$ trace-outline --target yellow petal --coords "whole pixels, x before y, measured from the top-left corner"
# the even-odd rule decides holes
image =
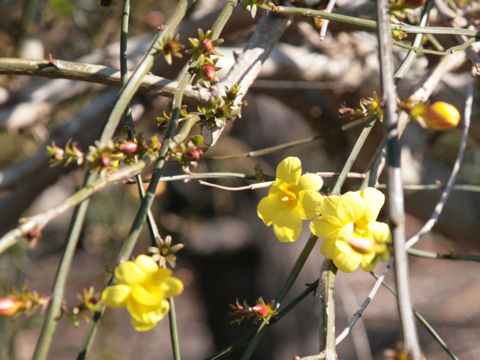
[[[119,265],[115,271],[115,279],[117,283],[131,285],[138,283],[143,281],[145,277],[145,273],[132,261],[128,261]]]
[[[367,187],[364,191],[360,192],[366,206],[362,217],[357,221],[362,224],[367,224],[372,221],[376,220],[381,209],[385,201],[385,197],[383,193],[376,189],[372,187]]]
[[[279,163],[277,167],[276,176],[276,180],[280,182],[284,182],[292,185],[297,184],[301,176],[301,161],[296,157],[287,157]]]
[[[150,330],[154,328],[158,322],[153,319],[149,319],[146,321],[138,321],[137,318],[131,317],[131,323],[133,328],[137,331],[141,332],[145,332]]]
[[[108,286],[102,293],[102,300],[104,304],[110,307],[115,308],[120,308],[126,305],[126,301],[131,290],[131,287],[123,284],[117,284],[119,285]]]
[[[154,259],[150,256],[144,255],[139,255],[135,260],[135,264],[139,267],[141,271],[147,275],[150,275],[156,272],[158,268],[158,266]]]
[[[305,190],[299,192],[296,206],[294,210],[298,213],[300,218],[305,220],[307,219],[311,219],[319,215],[321,207],[323,203],[323,196],[315,191],[309,190]]]
[[[349,238],[353,236],[354,226],[353,222],[349,222],[343,226],[338,226],[331,223],[325,220],[326,219],[322,216],[317,219],[313,220],[310,224],[310,228],[313,234],[321,238],[328,239],[337,239],[344,240]]]
[[[369,229],[371,233],[374,240],[379,243],[391,243],[391,236],[390,229],[388,225],[388,224],[381,222],[373,221],[369,223]]]
[[[296,240],[300,235],[302,228],[302,221],[295,212],[289,211],[284,211],[277,214],[273,225],[273,229],[276,236],[279,241],[284,242],[292,242]]]
[[[260,218],[264,223],[264,224],[268,226],[272,225],[274,219],[277,212],[281,210],[283,206],[279,198],[274,196],[269,196],[263,198],[259,203],[257,207],[257,213]]]
[[[150,283],[154,286],[161,286],[168,277],[171,276],[172,272],[170,269],[164,268],[158,268],[157,270],[150,279]]]
[[[301,190],[309,190],[318,191],[322,188],[323,184],[323,181],[321,177],[315,174],[311,173],[307,173],[301,176],[298,184],[299,188],[299,192]]]
[[[178,279],[174,277],[170,277],[165,281],[168,286],[168,290],[164,293],[166,298],[170,297],[174,297],[180,295],[183,291],[184,287],[182,282]]]
[[[153,294],[147,290],[144,286],[140,285],[136,285],[132,287],[132,290],[128,302],[130,305],[130,301],[134,302],[143,308],[154,308],[159,306],[162,300],[162,298]]]
[[[363,257],[360,265],[364,271],[369,272],[373,270],[378,263],[379,259],[379,257],[375,255],[377,254],[372,253],[367,256],[365,256]]]
[[[322,244],[320,250],[323,255],[327,258],[329,259],[333,259],[335,252],[336,249],[335,244],[335,240],[333,239],[326,239]]]
[[[343,227],[346,224],[350,222],[354,222],[363,215],[365,208],[364,200],[360,196],[359,192],[347,192],[346,194],[339,196],[332,195],[325,198],[321,209],[322,215],[327,221],[335,225]]]
[[[362,259],[362,256],[352,249],[351,249],[349,245],[342,241],[336,241],[336,250],[332,260],[339,270],[344,271],[342,272],[348,273],[352,272],[358,268]]]
[[[169,310],[169,303],[164,300],[159,308],[153,311],[135,314],[131,314],[131,322],[133,327],[138,331],[148,331],[155,327],[158,322],[163,319],[165,315]]]

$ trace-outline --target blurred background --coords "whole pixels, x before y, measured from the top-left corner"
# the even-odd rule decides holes
[[[267,175],[274,175],[277,163],[286,156],[300,156],[304,172],[340,171],[360,130],[356,128],[301,146],[263,156],[218,160],[215,156],[242,153],[320,134],[346,123],[337,114],[341,104],[356,108],[360,99],[379,91],[376,40],[374,34],[332,22],[324,42],[309,19],[298,18],[290,25],[246,97],[248,103],[241,116],[230,124],[216,146],[206,153],[194,172],[227,171],[254,174],[258,164]],[[192,181],[160,184],[153,211],[163,235],[171,234],[175,242],[186,244],[178,256],[175,274],[185,283],[185,291],[176,301],[181,351],[184,359],[202,359],[231,344],[255,328],[252,324],[232,325],[227,313],[237,298],[253,303],[261,296],[268,302],[276,296],[308,237],[308,226],[294,244],[279,243],[256,215],[256,205],[268,190],[232,192],[207,187]],[[70,137],[85,150],[97,139],[119,89],[96,84],[0,74],[0,235],[16,225],[19,218],[43,212],[71,195],[82,183],[84,170],[73,167],[49,167],[44,147],[53,141],[63,146]],[[0,10],[4,15],[0,24],[0,56],[46,59],[49,54],[58,59],[107,65],[118,69],[121,0],[107,9],[97,0],[71,1],[67,0],[25,1],[1,0]],[[480,274],[477,263],[411,258],[411,289],[414,308],[428,320],[460,359],[476,359],[480,349]],[[76,302],[76,294],[92,285],[100,292],[110,275],[119,250],[139,205],[136,186],[118,183],[93,196],[67,288],[67,305]],[[51,290],[71,213],[67,213],[50,222],[34,250],[20,244],[0,256],[0,297],[28,282],[30,288],[47,295]],[[405,184],[445,183],[455,159],[461,130],[435,132],[410,123],[403,137],[402,166]],[[107,311],[94,343],[90,359],[172,359],[167,318],[149,333],[136,333],[131,327],[127,311]],[[394,349],[402,337],[394,297],[382,288],[355,329],[338,347],[339,359],[383,359],[385,349]],[[453,191],[437,226],[416,247],[446,253],[479,253],[480,199],[478,192]],[[289,359],[318,352],[317,298],[309,296],[280,322],[268,330],[255,354],[254,359]],[[176,1],[139,0],[132,3],[129,42],[129,69],[135,68],[157,29],[169,16]],[[0,359],[30,359],[44,318],[36,315],[0,319]],[[341,332],[370,291],[376,279],[360,270],[337,276],[337,333]],[[254,19],[239,7],[225,28],[219,63],[221,79],[234,61],[233,52],[240,52],[254,29],[260,15]],[[149,137],[158,132],[155,119],[170,108],[171,98],[139,94],[133,99],[133,114],[137,130]],[[407,235],[415,234],[430,215],[441,193],[435,191],[406,191]],[[75,357],[89,325],[83,320],[77,329],[66,319],[61,320],[48,359],[62,359]],[[463,112],[467,84],[471,81],[469,62],[445,76],[431,99],[452,102]],[[224,1],[197,1],[178,30],[182,42],[211,26]],[[471,131],[459,183],[480,184],[480,142],[479,108],[474,104]],[[419,56],[408,76],[399,84],[399,96],[405,100],[419,80],[440,60],[438,56]],[[317,245],[286,301],[291,300],[317,278],[322,260]],[[382,138],[381,124],[377,124],[352,171],[364,172]],[[355,16],[370,17],[375,5],[367,1],[337,1],[338,12]],[[420,325],[421,346],[428,359],[450,358]],[[188,56],[168,66],[161,56],[152,73],[171,79],[176,79]],[[478,16],[479,4],[456,3],[465,18]],[[151,242],[145,230],[134,254],[144,253]],[[166,175],[181,174],[181,167],[175,163],[167,165]],[[440,38],[445,48],[456,44],[453,36]],[[238,180],[214,181],[227,186],[246,185]],[[359,188],[360,180],[349,180],[343,190]],[[434,10],[431,25],[445,25]],[[395,48],[399,62],[406,51]],[[326,187],[331,187],[335,179],[325,178]],[[194,110],[198,104],[190,103],[188,108]],[[388,283],[395,283],[390,273]],[[240,358],[239,352],[229,358]]]

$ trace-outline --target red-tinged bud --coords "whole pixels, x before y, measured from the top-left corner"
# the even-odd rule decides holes
[[[261,304],[258,304],[250,308],[252,311],[263,317],[267,315],[268,313],[268,309],[265,305]]]
[[[216,77],[216,71],[214,66],[212,65],[203,65],[201,68],[201,74],[206,80],[210,81],[214,81]]]
[[[199,161],[202,156],[204,152],[202,149],[198,148],[190,148],[192,149],[188,149],[185,154],[186,154],[187,158],[192,161]]]
[[[200,41],[200,43],[199,48],[204,55],[213,55],[215,54],[213,42],[209,38],[205,38]]]
[[[99,165],[105,168],[109,167],[111,163],[111,160],[109,156],[104,154],[100,154],[98,160]]]
[[[166,50],[170,51],[170,52],[174,51],[175,47],[175,43],[172,41],[167,41],[164,46]]]
[[[136,142],[132,141],[126,141],[119,145],[119,150],[129,155],[133,155],[137,153],[138,149],[138,145]]]
[[[0,316],[3,317],[8,317],[13,315],[16,314],[19,309],[23,307],[24,303],[21,301],[13,299],[9,297],[2,297],[4,298],[0,298]]]

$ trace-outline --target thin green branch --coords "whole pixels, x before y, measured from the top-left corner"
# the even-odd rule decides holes
[[[318,239],[315,235],[311,235],[308,241],[296,261],[285,282],[279,292],[275,298],[275,308],[278,309],[281,303],[297,278],[306,261]],[[244,354],[242,355],[241,360],[246,360],[250,359],[264,332],[266,328],[267,324],[264,320],[257,329],[246,350]]]
[[[409,255],[423,258],[436,259],[460,260],[476,262],[480,262],[480,255],[466,254],[458,254],[454,253],[444,254],[427,251],[413,248],[409,248],[407,251]]]
[[[278,151],[285,150],[290,148],[307,144],[326,137],[336,133],[348,130],[364,123],[370,121],[370,119],[360,119],[354,120],[337,128],[330,130],[318,135],[311,137],[282,144],[262,149],[247,152],[239,154],[225,155],[216,155],[204,157],[213,160],[227,160],[239,158],[250,157],[254,157],[261,156],[273,153]]]
[[[453,360],[460,360],[450,349],[445,342],[429,323],[428,323],[426,319],[413,309],[412,309],[415,317],[433,337],[445,351]],[[382,285],[390,291],[393,295],[398,297],[397,293],[389,284],[382,280]],[[371,274],[378,280],[377,275],[372,272]]]
[[[417,53],[422,53],[442,56],[451,54],[458,51],[463,51],[467,49],[470,45],[474,43],[476,39],[475,38],[471,38],[462,44],[461,45],[453,46],[444,51],[440,51],[436,50],[426,49],[416,46],[411,46],[398,41],[394,41],[393,44],[402,48],[408,49],[413,51]]]
[[[169,316],[169,321],[170,335],[173,352],[173,356],[174,360],[181,360],[180,351],[177,327],[175,308],[174,304],[174,300],[171,296],[168,300],[168,301],[170,305]]]
[[[272,12],[280,14],[305,16],[310,17],[316,17],[328,20],[373,30],[377,28],[377,22],[373,20],[363,19],[340,14],[330,13],[324,11],[305,8],[295,7],[278,6],[271,10]],[[408,33],[431,34],[442,34],[446,35],[451,34],[471,36],[478,38],[480,37],[480,32],[475,30],[444,27],[425,27],[410,25],[387,23],[386,31],[399,30]]]

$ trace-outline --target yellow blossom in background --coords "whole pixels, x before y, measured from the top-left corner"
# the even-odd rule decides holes
[[[380,258],[385,259],[389,256],[387,244],[391,242],[390,230],[387,224],[375,221],[384,203],[385,197],[381,192],[374,188],[367,188],[362,191],[349,192],[340,196],[329,196],[325,198],[321,211],[321,216],[311,222],[310,226],[312,233],[325,240],[321,247],[322,254],[333,261],[336,267],[344,272],[352,272],[360,266],[366,271],[372,271]]]
[[[164,268],[160,268],[152,257],[144,255],[140,255],[133,261],[128,261],[118,266],[115,271],[115,277],[116,285],[110,286],[105,289],[102,294],[102,300],[105,305],[114,308],[121,308],[126,306],[131,316],[132,326],[138,331],[147,331],[152,329],[169,311],[169,303],[166,299],[180,294],[183,290],[183,285],[180,280],[171,276],[171,270]]]
[[[429,127],[436,130],[445,130],[457,127],[460,121],[461,117],[460,113],[454,105],[442,101],[438,101],[431,104],[417,104],[411,111],[412,117],[418,121],[424,122]]]
[[[257,209],[257,214],[267,226],[273,225],[274,233],[280,242],[293,242],[299,237],[302,227],[302,220],[312,219],[319,214],[319,209],[323,200],[323,196],[318,192],[323,185],[323,181],[319,175],[309,173],[302,175],[301,162],[297,157],[287,157],[279,163],[276,172],[276,179],[270,189],[267,197],[264,197],[259,203]]]

